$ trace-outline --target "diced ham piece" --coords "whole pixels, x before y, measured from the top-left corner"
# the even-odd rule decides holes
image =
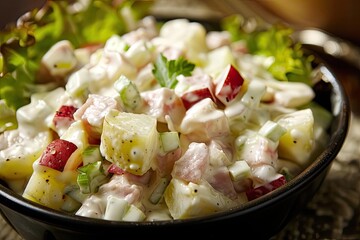
[[[148,185],[154,172],[151,170],[148,171],[142,175],[137,175],[126,172],[124,175],[124,177],[126,177],[130,183],[138,185],[144,185],[142,186]]]
[[[160,174],[162,176],[170,175],[174,165],[175,161],[176,161],[180,158],[182,153],[181,148],[177,148],[176,150],[169,152],[164,155],[158,154],[156,157],[156,164],[157,170]]]
[[[207,180],[212,187],[218,191],[223,193],[225,195],[232,199],[236,199],[237,197],[237,192],[236,192],[231,178],[229,172],[228,168],[225,166],[221,167],[213,168],[212,167],[208,168],[205,175],[206,175],[205,180]]]
[[[230,143],[226,143],[226,141],[213,140],[208,144],[210,157],[209,161],[209,165],[204,175],[204,179],[209,182],[212,187],[232,199],[237,199],[237,193],[235,190],[234,185],[229,173],[227,166],[232,163],[232,156],[233,154],[231,150]]]
[[[242,156],[250,166],[254,167],[258,165],[262,165],[265,164],[270,165],[276,167],[276,164],[278,156],[277,147],[277,143],[273,142],[267,138],[260,135],[254,135],[256,136],[249,137],[247,140],[246,144],[244,144],[245,148],[244,148]]]
[[[123,198],[129,202],[129,203],[134,204],[138,203],[141,199],[142,187],[139,185],[134,184],[129,181],[127,176],[125,175],[113,175],[113,176],[109,182],[103,185],[99,188],[98,194],[101,195],[110,195],[110,194],[116,197]]]
[[[95,139],[100,139],[100,137],[102,130],[103,121],[107,113],[112,109],[118,109],[119,107],[117,101],[111,97],[94,94],[90,94],[87,100],[74,114],[74,120],[82,120],[85,124],[89,131],[88,131],[90,136]]]
[[[186,110],[180,98],[175,94],[174,90],[167,88],[159,88],[159,89],[142,92],[141,96],[145,103],[146,114],[156,117],[159,122],[166,123],[169,121],[174,125],[175,129],[177,129],[185,115]],[[170,119],[166,119],[168,115]]]
[[[144,185],[148,184],[150,180],[152,171],[149,171],[142,175],[135,175],[125,171],[115,164],[113,163],[111,163],[107,170],[109,174],[110,173],[117,175],[124,175],[125,178],[131,183],[137,184]]]
[[[129,182],[126,176],[122,175],[114,175],[109,182],[101,186],[96,194],[94,194],[85,200],[80,208],[76,213],[76,215],[95,218],[103,218],[105,213],[107,202],[108,197],[112,196],[124,199],[131,204],[139,205],[141,200],[141,194],[143,190],[143,187]]]
[[[228,121],[226,116],[223,111],[216,108],[216,104],[209,98],[205,98],[191,107],[187,112],[181,124],[180,128],[182,133],[188,135],[189,140],[196,141],[206,142],[216,138],[222,138],[228,136],[230,132]]]
[[[238,181],[234,182],[233,181],[233,185],[236,191],[236,192],[241,193],[247,191],[249,189],[253,188],[253,180],[250,178],[245,178]]]
[[[181,179],[190,182],[199,183],[209,163],[209,151],[207,145],[203,143],[192,142],[187,150],[181,158],[175,162],[171,175],[175,178]]]

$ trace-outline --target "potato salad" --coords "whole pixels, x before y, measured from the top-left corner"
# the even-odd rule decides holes
[[[285,48],[276,56],[257,53],[249,42],[260,43],[262,36],[249,40],[234,35],[230,28],[218,30],[207,30],[201,23],[184,19],[173,19],[159,23],[153,16],[144,16],[124,34],[113,34],[104,41],[75,47],[74,43],[68,39],[61,39],[50,46],[41,58],[39,78],[45,81],[32,93],[29,102],[13,110],[4,98],[0,100],[1,122],[12,116],[16,119],[16,127],[3,127],[0,137],[0,178],[13,190],[27,199],[47,207],[81,216],[117,221],[156,221],[193,218],[235,208],[264,195],[286,184],[310,163],[327,140],[327,129],[331,120],[331,114],[313,101],[315,96],[312,69],[304,67],[306,74],[300,76],[293,73],[279,73],[286,65],[276,60],[282,57],[297,65],[301,59],[291,58]],[[266,50],[280,46],[275,42],[270,42]]]

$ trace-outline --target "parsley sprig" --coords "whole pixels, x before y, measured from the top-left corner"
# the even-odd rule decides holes
[[[163,87],[167,87],[171,89],[175,88],[178,82],[177,77],[178,75],[190,76],[196,65],[192,63],[181,57],[175,60],[169,60],[162,54],[160,54],[157,58],[155,62],[154,67],[152,71],[155,77],[159,84]]]

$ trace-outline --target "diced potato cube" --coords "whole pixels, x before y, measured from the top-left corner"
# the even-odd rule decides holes
[[[235,206],[235,202],[213,188],[212,189],[211,185],[204,181],[199,184],[197,184],[190,182],[188,183],[179,179],[173,178],[165,191],[165,201],[169,209],[171,216],[175,219],[182,219],[207,215],[228,209]]]
[[[76,181],[77,171],[71,171],[61,172],[46,166],[41,165],[34,163],[34,172],[31,177],[24,191],[23,196],[28,199],[48,207],[55,209],[61,209],[65,201],[64,194],[65,187],[70,183],[75,183]]]
[[[103,131],[101,138],[100,150],[103,156],[109,161],[114,163],[124,170],[136,175],[141,175],[147,172],[151,167],[153,163],[153,160],[158,149],[159,139],[157,129],[157,122],[155,118],[144,114],[137,114],[124,112],[120,112],[117,110],[112,110],[106,115],[103,127]]]
[[[314,142],[314,119],[312,111],[309,109],[306,109],[282,115],[277,119],[277,123],[279,124],[287,130],[285,134],[279,139],[279,143],[278,152],[280,158],[287,159],[295,162],[301,165],[305,165],[311,160],[310,156],[313,150]]]
[[[42,152],[51,141],[52,139],[52,135],[50,131],[40,132],[33,138],[22,137],[17,130],[12,130],[3,135],[3,137],[13,138],[19,140],[16,142],[12,142],[8,147],[0,151],[0,178],[8,180],[23,179],[27,180],[31,175],[33,171],[32,165],[37,158],[39,158]],[[13,137],[10,135],[15,135]],[[7,140],[12,141],[8,139]]]

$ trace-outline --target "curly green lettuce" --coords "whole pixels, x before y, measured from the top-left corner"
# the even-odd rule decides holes
[[[131,26],[139,19],[145,15],[147,7],[146,3],[135,3],[135,1],[121,1],[119,5],[114,5],[112,0],[93,0],[79,11],[75,11],[73,7],[75,3],[70,1],[53,1],[49,0],[42,8],[33,10],[27,13],[26,17],[22,17],[21,24],[16,25],[12,24],[0,32],[0,100],[5,101],[6,105],[15,110],[24,105],[29,103],[31,94],[36,90],[35,83],[42,80],[37,78],[41,59],[43,55],[52,45],[61,40],[67,39],[76,47],[94,43],[99,44],[103,43],[114,34],[122,34],[130,30]]]
[[[268,67],[269,72],[277,79],[281,81],[303,82],[309,85],[311,85],[310,77],[312,69],[313,56],[305,56],[300,43],[294,43],[290,37],[294,29],[281,24],[274,24],[268,28],[259,30],[259,29],[252,31],[246,31],[244,24],[244,18],[240,15],[233,15],[224,19],[221,24],[223,29],[230,32],[233,41],[237,41],[241,40],[246,43],[249,53],[256,55],[262,55],[268,57],[273,57],[274,59],[273,63]]]

